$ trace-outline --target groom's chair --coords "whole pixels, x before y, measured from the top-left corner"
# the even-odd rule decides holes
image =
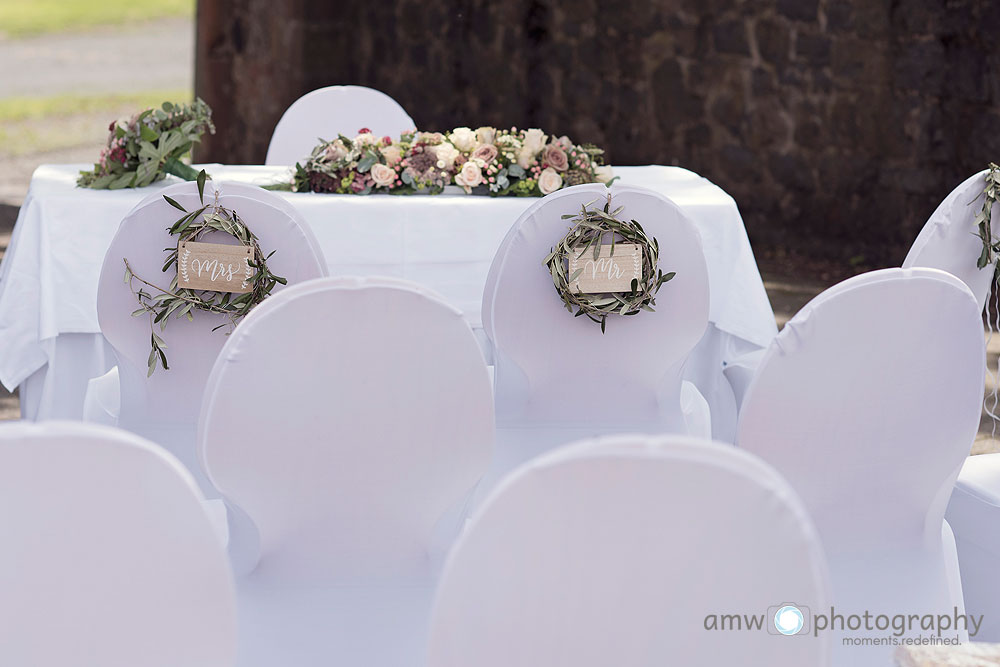
[[[200,208],[196,183],[182,183],[159,190],[142,201],[124,218],[106,254],[98,288],[98,315],[102,333],[113,348],[118,361],[116,372],[120,389],[120,405],[115,424],[168,448],[194,474],[206,495],[214,495],[195,458],[195,431],[205,383],[214,362],[227,337],[229,319],[223,315],[192,310],[193,320],[170,316],[163,331],[157,323],[154,330],[166,341],[169,370],[159,369],[147,378],[147,362],[150,352],[150,317],[131,315],[139,306],[125,279],[125,257],[138,277],[167,289],[174,271],[162,272],[166,248],[177,245],[178,239],[166,230],[183,214],[163,199],[166,194],[190,211]],[[235,210],[259,240],[263,252],[274,253],[267,261],[271,272],[287,279],[289,285],[327,274],[325,260],[310,228],[283,198],[257,187],[238,183],[209,183],[205,192],[205,202],[213,202],[216,189],[220,190],[219,204]],[[230,237],[220,234],[218,239],[208,234],[203,240],[233,243]],[[102,394],[114,393],[114,382],[109,390],[103,387]],[[271,294],[278,294],[284,288],[279,283]],[[88,397],[89,404],[101,403]]]
[[[430,291],[410,282],[386,278],[327,278],[291,287],[254,310],[225,344],[209,378],[199,432],[199,451],[206,470],[231,509],[230,551],[239,573],[241,667],[368,665],[391,667],[419,664],[439,554],[462,524],[465,499],[487,466],[493,435],[493,406],[487,369],[475,337],[461,313]]]
[[[954,614],[963,607],[953,535],[943,517],[954,482],[977,432],[984,373],[984,343],[978,306],[967,285],[948,273],[932,269],[886,269],[851,278],[820,294],[789,321],[766,352],[745,398],[738,431],[738,446],[762,457],[788,479],[803,499],[819,531],[831,570],[834,607],[845,614]],[[887,646],[841,646],[841,637],[883,636],[862,630],[836,633],[834,643],[845,663],[861,667],[887,664],[892,654]],[[920,628],[911,628],[905,635],[921,634]]]
[[[374,89],[356,85],[341,85],[317,89],[296,100],[283,114],[274,131],[267,152],[265,165],[293,165],[306,159],[321,140],[334,140],[341,134],[353,139],[362,128],[369,128],[378,138],[387,135],[395,140],[405,131],[416,129],[414,122],[399,103],[384,93]]]
[[[15,423],[0,424],[0,642],[0,664],[12,667],[233,667],[236,663],[236,607],[234,585],[224,548],[202,506],[202,496],[191,476],[176,459],[148,441],[118,429],[75,422]]]
[[[579,438],[624,431],[666,432],[711,435],[708,406],[695,387],[681,380],[687,357],[708,327],[709,297],[708,273],[699,232],[678,206],[656,192],[639,188],[616,190],[595,184],[565,188],[535,203],[517,220],[495,256],[483,297],[483,327],[493,343],[498,431],[497,451],[484,488],[524,461],[550,448]],[[657,292],[655,312],[643,311],[634,316],[609,315],[605,333],[599,324],[567,311],[542,260],[568,231],[571,223],[562,216],[577,214],[585,204],[603,208],[610,193],[612,210],[623,205],[622,219],[635,219],[659,246],[659,269],[677,274]]]
[[[728,446],[681,436],[615,436],[563,447],[526,464],[505,478],[471,520],[451,553],[441,579],[432,619],[428,667],[509,667],[513,665],[595,667],[626,665],[633,667],[750,665],[823,667],[829,664],[829,635],[813,636],[807,613],[828,609],[828,578],[819,539],[799,498],[782,478],[758,458]],[[797,637],[781,637],[774,623],[775,612],[788,602],[806,611]]]

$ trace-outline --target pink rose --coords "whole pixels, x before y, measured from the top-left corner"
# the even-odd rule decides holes
[[[543,161],[556,170],[561,172],[567,170],[568,166],[568,159],[566,154],[562,148],[556,144],[550,144],[544,154]]]
[[[494,144],[483,144],[473,152],[471,157],[482,160],[484,164],[489,164],[498,156],[498,150]]]

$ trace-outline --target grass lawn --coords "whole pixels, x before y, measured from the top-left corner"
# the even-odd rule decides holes
[[[104,143],[110,122],[150,107],[158,106],[165,101],[185,103],[194,99],[191,90],[165,90],[123,94],[78,95],[72,94],[41,97],[20,97],[0,99],[0,157],[32,154],[92,144],[98,147]]]
[[[21,37],[45,33],[87,28],[169,17],[188,17],[194,14],[195,0],[0,0],[0,33],[12,37]]]

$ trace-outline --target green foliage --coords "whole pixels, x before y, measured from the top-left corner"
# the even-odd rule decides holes
[[[77,186],[95,189],[115,189],[143,187],[163,178],[168,172],[191,181],[198,172],[180,162],[206,130],[214,134],[215,129],[211,119],[211,110],[203,100],[197,99],[192,105],[181,105],[164,102],[160,108],[149,108],[135,115],[127,122],[113,122],[109,128],[108,142],[93,170],[81,172],[77,182]]]
[[[991,226],[991,215],[992,207],[995,202],[1000,191],[1000,166],[994,163],[990,163],[985,179],[986,184],[984,191],[985,197],[982,209],[975,217],[975,222],[977,226],[977,233],[983,244],[982,252],[977,262],[977,267],[981,269],[990,264],[997,264],[996,272],[1000,273],[1000,262],[996,262],[1000,251],[1000,242],[994,242]]]
[[[154,328],[158,323],[162,332],[170,315],[194,320],[193,309],[227,316],[232,328],[270,294],[276,284],[286,284],[286,278],[274,275],[269,269],[266,261],[273,253],[264,255],[255,236],[234,210],[219,206],[217,198],[214,204],[206,205],[203,198],[206,175],[203,169],[193,180],[197,180],[201,207],[189,212],[177,201],[164,194],[163,198],[168,204],[184,213],[168,230],[171,235],[179,235],[179,243],[196,240],[208,232],[215,231],[226,233],[237,239],[242,245],[253,247],[253,259],[249,264],[255,271],[251,279],[252,287],[250,292],[239,294],[186,289],[179,289],[177,276],[178,250],[176,245],[165,250],[168,254],[162,272],[174,271],[169,288],[165,290],[135,275],[127,259],[125,259],[125,279],[140,305],[132,316],[148,315],[150,319],[151,337],[151,350],[148,360],[148,375],[152,376],[158,365],[169,371],[165,350],[167,346]],[[143,284],[137,291],[133,281]]]
[[[591,204],[584,205],[580,213],[563,215],[563,219],[569,219],[574,225],[543,262],[548,268],[555,288],[568,311],[575,312],[576,317],[583,315],[601,325],[602,333],[606,330],[607,315],[633,316],[644,310],[654,313],[655,295],[663,284],[676,276],[675,272],[664,273],[658,269],[658,244],[656,239],[648,237],[640,224],[634,219],[625,221],[618,218],[624,207],[610,211],[610,194],[603,208],[590,208]],[[618,241],[638,245],[642,252],[642,281],[633,280],[629,292],[589,294],[571,291],[570,285],[577,276],[567,276],[569,256],[574,253],[579,257],[593,249],[595,259],[606,236],[610,238],[612,249]]]

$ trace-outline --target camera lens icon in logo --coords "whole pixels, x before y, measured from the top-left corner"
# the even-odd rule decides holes
[[[773,621],[774,627],[780,634],[788,636],[794,635],[802,631],[805,624],[805,616],[799,608],[793,605],[784,605],[777,609],[773,616]]]

